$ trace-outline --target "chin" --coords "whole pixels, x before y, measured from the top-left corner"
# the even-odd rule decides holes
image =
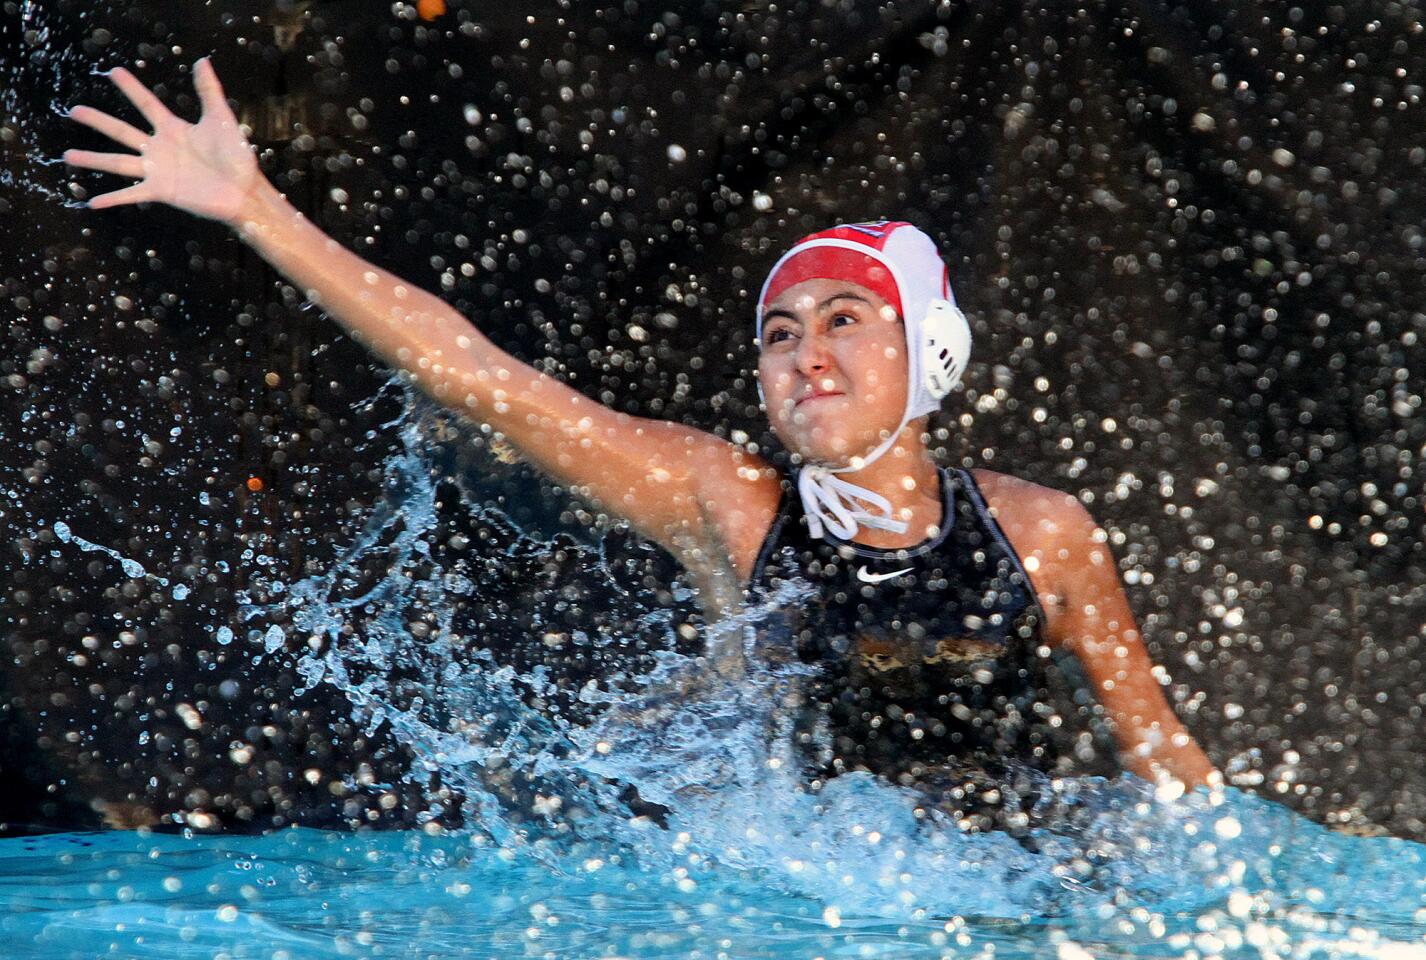
[[[871,411],[856,409],[850,405],[829,400],[815,402],[809,406],[791,411],[782,417],[769,418],[770,425],[784,447],[808,461],[822,463],[832,466],[844,466],[855,456],[865,456],[881,443],[886,432],[896,428],[895,420],[888,421],[881,431],[859,427],[852,421],[854,412],[864,416]]]
[[[811,432],[804,429],[793,431],[791,435],[782,435],[784,445],[807,461],[821,463],[831,466],[846,466],[853,456],[864,456],[872,451],[881,441],[881,436],[866,435],[853,438],[837,435],[828,436],[824,431]]]

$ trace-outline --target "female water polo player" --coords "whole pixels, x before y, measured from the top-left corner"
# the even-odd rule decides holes
[[[70,115],[134,152],[66,151],[66,162],[140,181],[90,201],[92,209],[156,200],[224,223],[355,337],[438,400],[500,432],[529,462],[671,551],[686,569],[710,615],[726,614],[781,578],[800,577],[816,589],[791,618],[799,654],[824,666],[807,716],[824,731],[811,762],[816,777],[867,769],[902,783],[950,783],[949,793],[998,792],[957,772],[1012,761],[1046,771],[1063,770],[1062,717],[1044,703],[1045,666],[1062,652],[1078,660],[1112,732],[1122,766],[1173,791],[1220,779],[1171,710],[1156,679],[1101,530],[1074,497],[999,472],[939,468],[925,445],[926,423],[963,371],[970,350],[970,329],[954,302],[945,265],[930,238],[909,224],[885,221],[836,227],[799,240],[773,267],[756,302],[757,382],[773,430],[800,467],[787,477],[761,457],[699,429],[617,413],[501,351],[445,302],[347,251],[308,222],[262,175],[207,59],[194,68],[203,117],[192,125],[175,116],[129,72],[119,67],[110,76],[152,126],[151,134],[92,108],[76,107]]]

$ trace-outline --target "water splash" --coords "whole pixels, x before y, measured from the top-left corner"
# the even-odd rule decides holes
[[[468,523],[490,532],[488,553],[451,558],[440,547],[448,539],[438,516],[439,468],[431,461],[428,417],[408,398],[408,411],[395,421],[402,445],[385,465],[385,497],[327,571],[289,584],[263,583],[267,603],[243,598],[257,657],[288,657],[308,685],[327,684],[343,693],[368,732],[385,726],[415,757],[407,779],[418,784],[434,775],[465,797],[471,828],[508,851],[523,851],[564,874],[589,859],[629,864],[693,887],[728,869],[790,894],[817,898],[832,915],[920,918],[965,915],[1009,917],[1054,916],[1135,902],[1194,912],[1245,894],[1257,910],[1311,900],[1289,871],[1320,877],[1343,842],[1274,805],[1229,790],[1168,799],[1134,776],[1053,780],[1039,774],[1041,823],[1024,836],[966,832],[918,793],[860,773],[837,777],[815,791],[801,777],[791,719],[809,668],[797,659],[777,615],[811,588],[795,583],[704,632],[701,656],[675,651],[676,616],[649,596],[623,590],[624,615],[575,638],[584,650],[612,650],[638,630],[662,639],[651,669],[625,665],[575,684],[543,665],[521,668],[509,646],[537,647],[553,635],[540,615],[505,613],[473,621],[461,608],[489,597],[569,588],[518,582],[522,571],[551,569],[575,555],[594,581],[613,577],[604,550],[531,535],[466,487],[460,506]],[[1397,885],[1397,903],[1420,903],[1426,883],[1418,848],[1403,845],[1412,866]],[[1281,838],[1305,833],[1311,842],[1287,848]],[[631,790],[644,807],[631,808]]]
[[[49,21],[52,11],[34,0],[24,0],[18,7],[20,36],[24,43],[23,54],[0,66],[0,113],[6,116],[12,129],[22,135],[19,141],[20,150],[10,152],[0,173],[0,185],[10,189],[22,189],[71,209],[84,209],[87,203],[72,196],[53,183],[53,175],[45,175],[40,168],[64,166],[64,161],[34,148],[31,138],[37,134],[31,127],[37,112],[37,103],[27,98],[37,91],[45,91],[50,98],[44,105],[43,113],[66,117],[67,111],[60,106],[74,87],[74,78],[99,72],[88,55],[72,46],[58,43]],[[80,9],[63,14],[81,24],[90,18],[92,11]]]
[[[126,557],[112,548],[101,545],[74,534],[68,524],[62,521],[57,521],[51,526],[55,535],[62,543],[72,543],[84,552],[101,552],[116,560],[126,575],[132,578],[142,578],[151,577],[162,586],[167,586],[171,583],[167,578],[157,575],[149,575],[141,563],[131,558]],[[178,594],[180,589],[186,597],[187,588],[180,586],[175,588],[175,599],[182,599]]]

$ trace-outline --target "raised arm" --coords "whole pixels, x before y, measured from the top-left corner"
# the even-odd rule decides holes
[[[706,526],[711,516],[706,501],[720,488],[730,495],[764,473],[764,464],[718,437],[683,425],[616,412],[504,352],[441,299],[364,260],[322,233],[263,179],[253,190],[234,222],[243,240],[388,364],[406,371],[417,385],[435,399],[477,421],[490,424],[545,473],[662,544],[686,562],[699,563],[712,538]]]
[[[136,151],[139,155],[66,151],[70,164],[137,178],[142,182],[91,200],[94,210],[135,202],[163,202],[232,226],[246,243],[382,360],[407,372],[416,384],[435,399],[477,421],[488,423],[552,478],[671,550],[689,568],[719,567],[750,551],[734,541],[750,523],[760,537],[775,501],[777,478],[763,461],[710,434],[677,424],[640,418],[610,410],[505,353],[441,299],[364,260],[321,232],[263,177],[207,58],[195,65],[195,82],[204,111],[196,126],[176,117],[128,71],[117,67],[110,75],[153,127],[152,135],[89,107],[77,107],[70,116]]]

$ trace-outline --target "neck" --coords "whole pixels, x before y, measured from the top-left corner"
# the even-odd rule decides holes
[[[865,527],[859,529],[853,540],[868,546],[890,549],[918,544],[932,535],[944,521],[937,467],[923,441],[925,418],[918,418],[905,426],[887,451],[863,469],[836,474],[842,479],[872,491],[886,498],[892,504],[892,516],[907,523],[906,532],[898,533]]]

